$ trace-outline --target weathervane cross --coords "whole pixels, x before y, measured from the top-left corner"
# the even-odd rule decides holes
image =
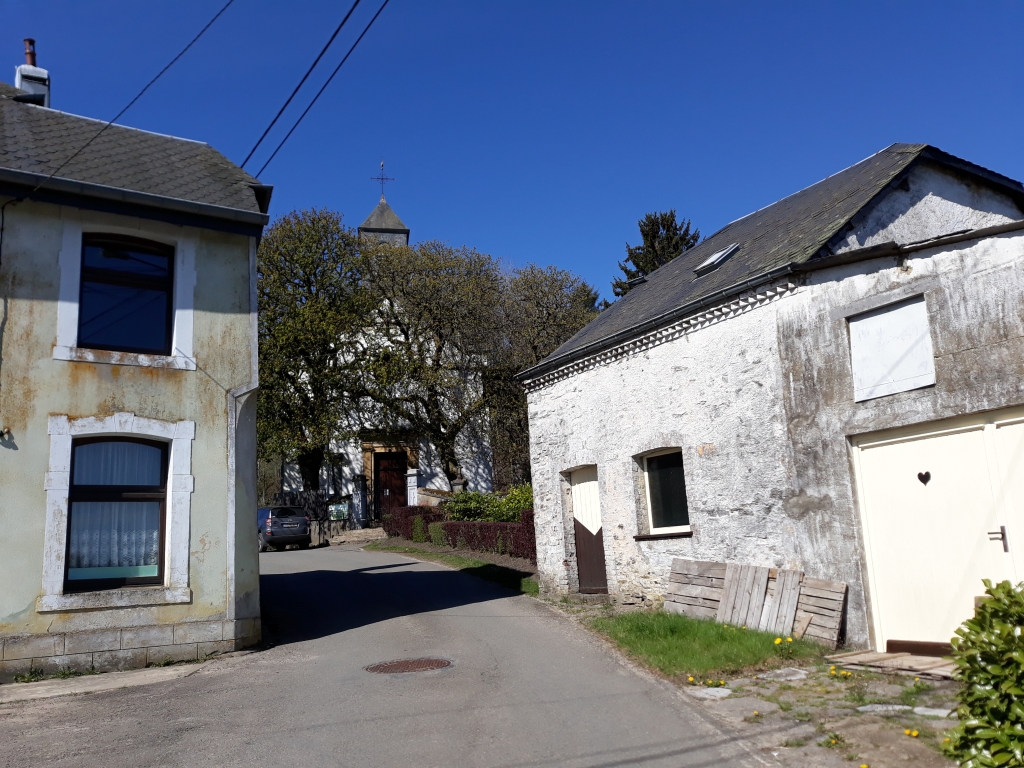
[[[394,179],[390,177],[386,177],[384,173],[384,161],[382,160],[380,164],[380,175],[376,177],[371,177],[371,180],[379,181],[381,185],[382,193],[382,199],[384,196],[384,191],[385,185],[387,181],[393,181]]]

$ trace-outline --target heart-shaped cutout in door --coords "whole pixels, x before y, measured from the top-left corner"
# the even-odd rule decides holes
[[[922,484],[927,485],[931,478],[931,475],[929,471],[926,471],[922,473],[918,473],[917,477]]]

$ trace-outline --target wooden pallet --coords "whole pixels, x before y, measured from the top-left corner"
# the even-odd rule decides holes
[[[871,651],[855,651],[825,657],[830,661],[847,669],[894,673],[936,680],[951,679],[956,668],[954,662],[944,658],[914,655],[906,653],[886,653]]]
[[[837,643],[845,604],[846,584],[808,578],[800,571],[702,561],[694,561],[677,558],[673,560],[665,602],[666,610],[699,618],[713,619],[721,623],[754,628],[784,636],[808,637],[835,649]]]

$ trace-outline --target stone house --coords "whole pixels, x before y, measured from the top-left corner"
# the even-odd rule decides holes
[[[0,510],[0,682],[31,669],[124,669],[169,660],[191,659],[252,644],[260,638],[259,573],[255,535],[256,253],[272,191],[204,143],[113,125],[47,108],[43,99],[0,82]]]
[[[520,376],[528,392],[539,570],[544,589],[555,593],[608,591],[629,602],[664,596],[673,557],[794,569],[849,585],[844,631],[847,643],[884,650],[901,641],[932,652],[943,648],[982,592],[982,578],[1024,580],[1024,185],[927,145],[894,144],[858,164],[729,224],[649,277],[543,362]]]

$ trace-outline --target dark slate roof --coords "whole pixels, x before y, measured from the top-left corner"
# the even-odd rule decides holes
[[[386,201],[382,193],[380,202],[358,229],[373,232],[392,232],[409,234],[409,230]]]
[[[747,289],[745,281],[770,277],[773,271],[804,264],[821,254],[823,248],[876,196],[920,158],[926,158],[981,177],[1019,198],[1024,192],[1024,185],[923,144],[894,144],[880,152],[805,189],[731,223],[647,277],[647,281],[634,288],[534,368],[519,375],[524,380],[671,322],[703,299],[722,299]],[[705,259],[735,243],[740,247],[717,269],[698,277],[694,271]]]
[[[112,125],[61,169],[60,165],[92,139],[103,125],[101,121],[13,101],[19,91],[0,82],[0,169],[47,176],[60,168],[55,178],[193,203],[263,215],[252,186],[260,183],[213,148],[204,143],[116,125]]]
[[[0,81],[0,98],[12,98],[15,96],[24,94],[25,92],[6,83]]]

